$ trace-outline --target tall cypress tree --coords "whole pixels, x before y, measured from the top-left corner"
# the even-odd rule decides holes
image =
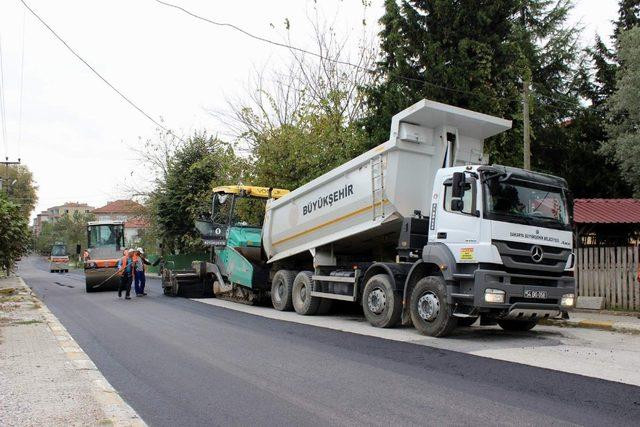
[[[577,195],[588,197],[631,197],[633,188],[622,178],[619,165],[614,161],[610,151],[602,150],[602,144],[607,142],[608,136],[605,127],[607,120],[606,102],[614,92],[616,87],[616,76],[620,67],[617,51],[621,32],[640,24],[640,0],[619,0],[618,18],[614,23],[614,32],[611,40],[612,44],[611,49],[598,35],[593,46],[587,49],[587,53],[592,63],[592,76],[587,76],[583,79],[582,96],[590,101],[590,105],[582,109],[571,124],[570,128],[573,132],[570,142],[574,147],[573,155],[581,158],[585,169],[593,172],[588,174],[581,174],[582,180],[577,188]]]
[[[379,82],[367,90],[371,115],[364,121],[373,145],[383,142],[388,136],[390,119],[392,115],[421,99],[426,98],[500,116],[509,116],[509,112],[518,109],[518,88],[516,63],[518,56],[517,46],[510,37],[513,31],[511,17],[517,8],[518,0],[405,0],[399,4],[394,0],[385,0],[385,13],[381,20],[381,57],[378,67]],[[505,136],[496,138],[495,145],[507,147]]]
[[[387,0],[381,24],[381,59],[378,65],[379,82],[368,89],[370,114],[365,123],[373,145],[387,139],[390,116],[423,97],[511,119],[514,123],[513,130],[487,141],[485,149],[492,162],[522,166],[522,96],[523,80],[530,78],[532,83],[530,107],[532,139],[532,163],[534,169],[566,177],[579,196],[599,188],[596,181],[590,182],[584,176],[584,165],[607,174],[610,167],[595,152],[598,148],[582,142],[582,137],[593,130],[593,119],[580,104],[581,95],[586,94],[588,76],[578,43],[579,29],[567,23],[572,6],[571,0],[499,0],[495,1],[435,0]]]
[[[640,0],[619,0],[619,17],[615,24],[614,35],[615,40],[619,41],[620,33],[624,31],[632,28],[640,24]]]

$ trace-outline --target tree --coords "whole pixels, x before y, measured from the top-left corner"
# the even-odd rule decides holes
[[[616,90],[606,102],[608,120],[606,129],[610,138],[603,146],[603,151],[612,156],[622,169],[624,178],[633,188],[635,197],[640,197],[640,26],[637,26],[619,33],[619,44],[618,57],[621,64],[616,75]]]
[[[26,253],[30,238],[28,226],[28,217],[24,216],[19,205],[8,200],[6,196],[0,194],[0,267],[5,271],[6,275],[10,274],[19,258]]]
[[[513,33],[513,22],[509,19],[516,11],[517,2],[512,0],[486,1],[460,1],[444,0],[428,1],[406,0],[398,4],[393,0],[386,0],[385,13],[381,20],[380,44],[381,56],[377,67],[378,79],[375,84],[367,88],[369,115],[363,122],[369,134],[371,147],[387,140],[392,115],[421,99],[425,98],[500,116],[511,116],[518,108],[519,93],[517,61],[519,53],[516,45],[510,38]],[[495,144],[504,147],[506,140],[501,136]],[[496,149],[491,152],[503,152]]]
[[[548,132],[564,133],[563,124],[579,105],[578,86],[575,78],[581,65],[576,46],[578,29],[566,25],[572,2],[568,0],[432,0],[404,0],[399,4],[394,0],[386,0],[384,15],[380,21],[381,57],[378,63],[378,81],[367,89],[370,113],[364,122],[373,144],[386,140],[391,116],[422,98],[426,98],[514,120],[514,130],[488,140],[485,149],[492,162],[518,166],[522,164],[522,111],[521,92],[524,80],[531,79],[533,85],[531,107],[534,164],[539,170],[549,161]],[[549,170],[545,171],[562,174],[561,170]],[[563,146],[553,147],[555,152]]]
[[[270,187],[278,187],[292,190],[365,151],[367,147],[365,134],[358,123],[364,113],[366,98],[360,88],[370,83],[372,77],[369,71],[375,57],[375,51],[365,35],[361,36],[358,50],[354,54],[346,49],[348,38],[339,38],[328,23],[316,15],[309,22],[320,58],[310,56],[294,50],[290,51],[292,60],[284,70],[275,71],[267,76],[262,73],[257,73],[245,98],[228,101],[230,113],[219,116],[234,133],[236,148],[247,154],[252,170],[244,176],[245,183]]]
[[[40,232],[36,240],[36,250],[40,253],[46,255],[50,254],[51,246],[57,242],[61,242],[65,244],[69,254],[74,254],[76,249],[76,245],[80,245],[82,249],[86,248],[87,240],[87,222],[95,220],[95,216],[90,213],[75,212],[72,214],[66,214],[49,222],[43,223]]]
[[[4,167],[0,167],[0,177],[3,181],[3,187],[2,191],[9,197],[7,198],[20,206],[21,213],[27,218],[33,210],[37,202],[37,187],[33,181],[33,176],[29,169],[24,165],[13,165],[5,169]]]
[[[619,5],[619,17],[614,23],[614,33],[611,40],[612,44],[611,49],[598,35],[593,46],[588,48],[586,52],[592,63],[591,75],[587,72],[581,77],[582,83],[581,93],[591,104],[582,108],[569,127],[579,130],[571,134],[573,144],[572,157],[576,159],[576,154],[583,152],[578,157],[582,159],[579,163],[583,168],[593,172],[586,176],[578,171],[569,180],[577,197],[629,197],[633,191],[628,182],[623,178],[619,163],[615,159],[611,150],[607,148],[606,142],[608,137],[606,129],[608,101],[616,89],[616,76],[620,67],[618,51],[620,33],[640,23],[640,0],[620,0]],[[571,167],[568,171],[575,171]]]
[[[195,220],[210,210],[212,186],[238,183],[247,164],[243,159],[236,157],[231,146],[204,132],[189,137],[185,144],[178,147],[167,163],[166,178],[160,181],[158,186],[150,195],[147,205],[154,217],[162,240],[170,251],[178,250],[184,252],[198,247],[200,240],[194,228]]]
[[[634,27],[640,25],[640,0],[619,0],[619,17],[615,24],[614,35],[614,39],[618,40],[621,33]]]

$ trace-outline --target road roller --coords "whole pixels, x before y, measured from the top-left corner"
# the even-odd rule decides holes
[[[84,267],[86,287],[86,292],[107,291],[115,291],[118,287],[120,276],[116,274],[118,260],[122,257],[125,246],[124,221],[92,221],[87,223],[87,250],[84,256]]]

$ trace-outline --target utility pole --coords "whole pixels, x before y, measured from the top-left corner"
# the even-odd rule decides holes
[[[531,168],[530,125],[529,108],[530,104],[529,99],[529,87],[530,83],[528,78],[523,81],[523,120],[524,150],[523,148],[524,155],[524,159],[523,166],[525,170],[530,170]]]

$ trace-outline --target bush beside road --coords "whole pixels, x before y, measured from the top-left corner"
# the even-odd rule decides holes
[[[89,425],[104,424],[120,426],[144,426],[144,422],[129,405],[124,402],[58,320],[25,284],[20,277],[0,278],[0,362],[0,425],[6,426],[47,425]]]

